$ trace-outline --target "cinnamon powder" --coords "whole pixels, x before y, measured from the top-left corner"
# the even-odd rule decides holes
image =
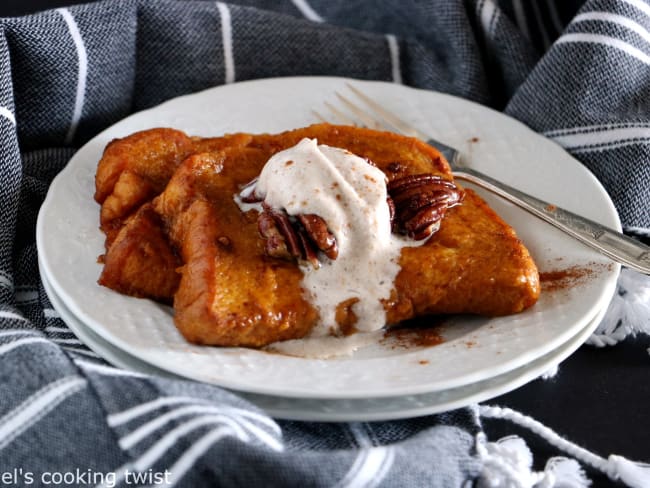
[[[441,334],[440,323],[433,325],[422,326],[416,325],[409,325],[390,328],[384,332],[384,337],[380,342],[385,345],[394,349],[398,348],[405,349],[420,347],[428,347],[437,345],[443,342],[444,340]]]
[[[562,269],[552,270],[544,272],[540,272],[540,280],[543,291],[548,292],[570,289],[585,283],[589,280],[594,278],[606,269],[611,269],[611,264],[607,265],[591,262],[586,265],[576,265]]]

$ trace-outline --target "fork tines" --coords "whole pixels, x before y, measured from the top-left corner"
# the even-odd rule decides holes
[[[348,125],[362,125],[371,128],[389,130],[409,136],[418,138],[439,149],[445,156],[450,163],[457,163],[459,152],[452,147],[435,140],[389,111],[353,85],[346,83],[347,88],[368,108],[363,108],[338,92],[334,92],[341,102],[356,118],[349,116],[340,109],[325,101],[325,105],[337,120]],[[326,123],[328,119],[317,112],[313,111],[317,118]],[[362,124],[357,123],[357,118]]]

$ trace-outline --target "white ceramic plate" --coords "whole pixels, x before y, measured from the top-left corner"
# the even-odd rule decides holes
[[[322,360],[295,358],[248,349],[199,347],[187,344],[172,324],[172,310],[152,302],[124,296],[95,284],[102,268],[95,261],[103,251],[103,236],[98,229],[99,207],[92,201],[95,168],[108,141],[148,127],[170,126],[203,136],[234,132],[275,132],[314,123],[311,108],[321,108],[336,90],[345,91],[346,80],[337,78],[284,78],[253,81],[224,86],[176,99],[132,116],[106,130],[80,149],[52,184],[38,218],[37,243],[42,266],[58,296],[76,317],[107,341],[143,361],[179,375],[242,391],[288,397],[346,399],[420,394],[460,387],[511,371],[556,349],[584,328],[612,298],[619,267],[551,227],[515,207],[489,195],[484,195],[493,208],[516,229],[542,270],[587,265],[594,271],[590,278],[573,287],[544,294],[536,306],[521,314],[495,319],[456,317],[446,329],[444,343],[435,347],[416,349],[366,348],[351,357]],[[559,147],[514,120],[482,106],[450,96],[387,83],[357,81],[357,86],[413,124],[462,150],[466,163],[507,183],[614,228],[621,228],[611,200],[592,174]]]
[[[525,365],[503,374],[464,386],[426,394],[376,398],[348,399],[291,398],[242,392],[237,393],[276,418],[293,420],[329,422],[394,420],[432,414],[463,407],[472,403],[484,401],[510,391],[540,376],[560,363],[578,348],[595,329],[606,311],[604,306],[587,326],[558,348]],[[53,290],[46,275],[42,272],[43,285],[53,306],[76,336],[95,352],[114,365],[134,372],[175,378],[179,377],[142,361],[108,343],[84,324],[70,312]]]

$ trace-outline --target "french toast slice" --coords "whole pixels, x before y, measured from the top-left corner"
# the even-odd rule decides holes
[[[174,297],[175,323],[186,339],[192,343],[235,346],[262,346],[272,342],[305,336],[318,318],[317,311],[304,299],[300,284],[302,273],[296,263],[270,258],[265,255],[262,241],[257,230],[256,212],[242,213],[233,198],[242,183],[254,178],[267,158],[265,152],[254,148],[234,148],[215,153],[204,153],[191,156],[182,163],[165,190],[154,202],[154,207],[166,222],[171,243],[177,248],[183,264],[179,269],[180,283]]]
[[[305,137],[317,139],[319,143],[342,148],[367,159],[384,172],[389,181],[408,175],[430,173],[448,180],[453,179],[448,165],[438,151],[420,141],[395,134],[351,127],[320,124],[275,135],[252,136],[248,143],[217,151],[191,155],[178,166],[165,189],[154,201],[153,207],[164,223],[166,235],[181,261],[179,286],[174,295],[175,324],[187,340],[199,344],[260,347],[276,341],[300,338],[309,334],[319,319],[318,313],[306,299],[301,284],[302,270],[293,262],[268,257],[257,227],[257,211],[242,212],[232,197],[258,175],[269,158],[279,151],[293,146]],[[438,231],[421,246],[404,248],[399,261],[401,269],[396,277],[391,298],[383,302],[387,324],[393,324],[419,315],[453,313],[470,313],[493,316],[519,312],[535,303],[540,291],[537,269],[528,251],[513,231],[476,193],[466,188],[463,203],[448,210]]]
[[[234,134],[211,138],[191,137],[180,131],[168,128],[157,128],[136,132],[123,138],[113,140],[107,145],[99,162],[95,178],[95,201],[101,205],[100,216],[100,228],[105,235],[105,254],[100,258],[104,265],[98,282],[102,285],[128,295],[153,299],[165,303],[171,303],[180,278],[175,269],[181,264],[163,231],[162,221],[150,208],[151,200],[163,191],[176,169],[185,158],[197,152],[216,151],[224,148],[246,146],[253,136],[247,134]]]

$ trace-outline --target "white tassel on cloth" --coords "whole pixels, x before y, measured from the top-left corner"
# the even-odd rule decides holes
[[[614,472],[618,474],[620,481],[632,487],[643,487],[645,488],[650,487],[650,465],[642,463],[632,462],[623,457],[615,455],[609,455],[608,462]]]
[[[590,486],[591,483],[581,466],[576,460],[558,456],[548,460],[545,468],[546,478],[552,487],[557,488],[582,488]]]
[[[619,278],[617,291],[603,319],[592,336],[587,340],[587,344],[599,347],[615,345],[629,335],[634,335],[641,333],[650,335],[650,277],[623,267]]]
[[[631,461],[621,456],[613,455],[605,459],[565,439],[538,421],[511,409],[493,406],[479,405],[477,414],[481,417],[507,420],[527,429],[541,437],[550,444],[576,459],[570,459],[562,457],[549,459],[543,472],[535,472],[531,470],[532,456],[524,441],[516,436],[507,437],[496,443],[488,443],[483,433],[478,434],[476,443],[477,453],[485,465],[478,483],[479,488],[500,486],[507,487],[556,488],[583,488],[589,486],[589,481],[580,467],[578,461],[603,473],[613,480],[622,482],[632,488],[650,488],[650,465]]]
[[[533,457],[531,452],[524,440],[517,436],[510,436],[500,439],[496,442],[487,442],[483,433],[478,435],[477,442],[477,450],[483,462],[483,470],[478,482],[478,488],[494,487],[517,488],[587,488],[590,483],[580,465],[575,460],[562,457],[555,457],[550,459],[542,472],[532,471]]]
[[[477,485],[480,488],[494,487],[513,488],[534,487],[542,477],[539,473],[532,471],[532,455],[524,440],[516,436],[510,436],[495,442],[488,442],[484,433],[479,433],[477,439],[476,446],[478,454],[483,463],[483,469]]]
[[[559,364],[550,368],[541,375],[541,378],[545,380],[551,379],[555,377],[558,373],[559,369]]]

